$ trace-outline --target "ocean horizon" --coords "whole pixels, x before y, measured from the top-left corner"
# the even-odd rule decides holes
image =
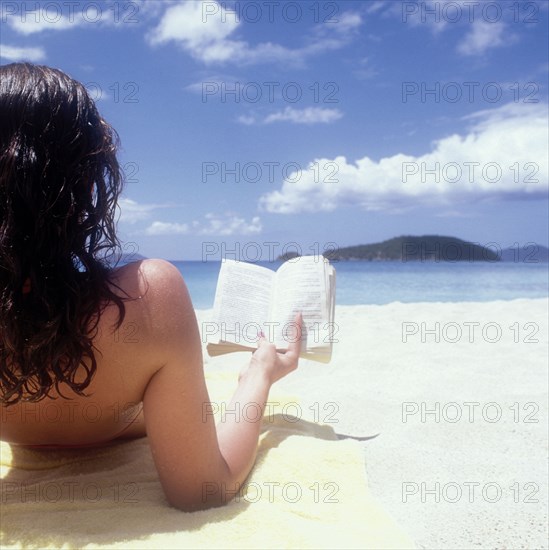
[[[548,263],[510,262],[405,262],[392,261],[378,262],[356,261],[338,261],[332,263],[336,270],[336,305],[382,305],[394,302],[410,303],[421,302],[480,302],[503,300],[546,298],[549,294],[549,267]],[[221,261],[172,261],[185,279],[195,309],[209,309],[213,307],[216,285]],[[281,265],[281,261],[269,262],[255,262],[274,271]]]

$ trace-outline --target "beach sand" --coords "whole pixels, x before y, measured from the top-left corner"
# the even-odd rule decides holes
[[[548,532],[547,524],[548,312],[548,299],[468,303],[428,303],[355,306],[336,306],[337,340],[330,365],[301,360],[299,369],[273,386],[271,396],[291,394],[300,405],[287,408],[287,413],[331,425],[337,433],[374,437],[363,442],[369,489],[406,532],[423,548],[547,548]],[[239,369],[250,356],[244,352],[210,359],[205,352],[205,371],[235,371],[235,383]],[[197,312],[199,323],[211,320],[211,310]]]

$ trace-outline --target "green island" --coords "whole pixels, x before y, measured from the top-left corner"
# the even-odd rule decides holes
[[[527,243],[521,247],[517,242],[515,247],[508,247],[503,249],[496,243],[489,243],[485,246],[454,237],[435,235],[425,235],[423,236],[403,236],[397,237],[377,243],[350,246],[327,251],[323,254],[329,261],[408,261],[487,262],[510,261],[531,263],[548,262],[548,248],[532,243]],[[300,256],[295,252],[289,252],[278,257],[281,262]]]

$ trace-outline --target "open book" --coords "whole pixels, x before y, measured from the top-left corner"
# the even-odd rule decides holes
[[[295,322],[295,314],[301,310],[303,317],[303,325],[301,341],[301,357],[326,363],[330,361],[337,328],[334,322],[335,304],[335,270],[323,256],[300,256],[287,261],[280,266],[276,272],[264,267],[249,263],[227,259],[223,260],[217,284],[214,305],[214,322],[204,324],[203,334],[206,338],[208,355],[214,356],[232,352],[256,350],[260,332],[281,351],[287,350],[289,342],[295,341],[299,332]]]

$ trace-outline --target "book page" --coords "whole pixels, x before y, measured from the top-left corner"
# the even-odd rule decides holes
[[[268,317],[272,285],[275,273],[267,268],[244,262],[227,259],[222,262],[214,302],[214,318],[216,323],[217,333],[208,332],[208,341],[215,342],[226,341],[249,346],[255,346],[260,331]]]
[[[326,347],[318,336],[320,330],[323,330],[330,317],[330,302],[328,278],[326,270],[328,265],[321,256],[303,256],[293,261],[284,263],[277,272],[273,293],[273,302],[271,306],[270,316],[273,326],[272,330],[275,344],[282,349],[287,349],[289,341],[295,338],[296,330],[294,321],[295,315],[298,311],[302,311],[305,328],[302,351],[309,348],[320,347]]]

